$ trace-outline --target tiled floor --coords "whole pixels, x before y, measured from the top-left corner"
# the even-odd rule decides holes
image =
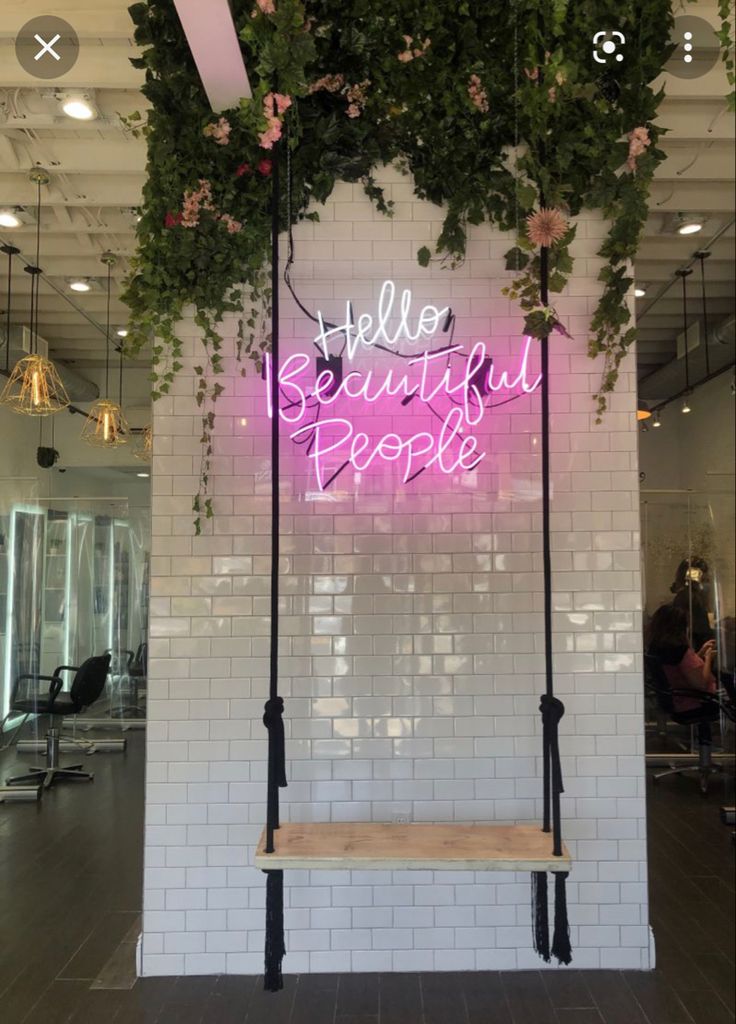
[[[42,804],[0,804],[0,1020],[5,1024],[323,1024],[734,1024],[734,843],[717,815],[723,788],[714,782],[712,796],[702,800],[693,779],[666,779],[649,791],[651,897],[659,966],[654,973],[590,971],[406,975],[320,975],[288,977],[282,994],[263,993],[259,979],[246,977],[143,979],[127,991],[89,988],[133,924],[140,909],[143,758],[142,734],[131,733],[126,754],[99,754],[89,759],[97,775],[94,784],[62,784],[46,794]],[[0,775],[8,775],[12,762],[29,763],[29,756],[0,755]]]

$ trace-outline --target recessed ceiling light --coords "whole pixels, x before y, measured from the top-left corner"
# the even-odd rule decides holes
[[[122,328],[118,328],[116,332],[119,337],[123,338],[127,337],[129,331],[125,328],[121,327]]]
[[[140,478],[149,478],[150,476],[151,475],[147,472],[143,471],[135,473],[137,474],[135,475]]]
[[[16,228],[21,225],[21,221],[14,209],[8,208],[0,209],[0,226],[7,228]]]
[[[636,287],[634,291],[635,298],[643,298],[646,294],[646,289],[643,287]]]
[[[689,235],[697,233],[703,229],[703,221],[702,217],[691,215],[683,215],[681,214],[678,219],[677,226],[677,232],[681,235]]]
[[[91,287],[89,280],[85,278],[77,278],[69,280],[68,285],[71,290],[82,293],[90,291]]]
[[[62,92],[59,96],[62,110],[68,117],[79,120],[92,120],[97,118],[99,114],[89,93],[77,91]]]

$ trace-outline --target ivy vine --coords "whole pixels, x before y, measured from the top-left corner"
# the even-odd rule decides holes
[[[129,345],[139,348],[153,339],[153,394],[168,394],[183,362],[177,324],[191,304],[202,337],[203,357],[196,369],[203,452],[199,493],[194,500],[197,533],[213,511],[209,488],[215,414],[224,356],[221,322],[227,312],[240,314],[234,354],[258,365],[269,344],[270,183],[274,153],[289,152],[290,188],[282,190],[281,224],[317,215],[338,180],[360,182],[371,201],[388,216],[393,208],[372,176],[375,167],[391,160],[411,175],[416,196],[443,207],[445,220],[433,250],[423,245],[416,255],[422,265],[435,258],[452,267],[464,259],[468,226],[488,221],[518,236],[505,261],[517,275],[508,290],[525,312],[525,331],[539,337],[558,322],[554,308],[540,306],[539,255],[526,227],[527,216],[543,207],[561,211],[569,228],[550,252],[550,291],[561,293],[573,271],[574,220],[583,208],[599,209],[612,225],[600,248],[602,295],[591,321],[590,356],[604,356],[604,374],[595,399],[599,418],[617,381],[619,366],[634,337],[627,301],[632,281],[628,270],[646,220],[648,189],[662,154],[655,118],[661,95],[650,88],[672,51],[667,41],[673,21],[671,0],[606,0],[593,6],[561,0],[454,0],[233,0],[231,5],[253,94],[236,108],[212,114],[171,0],[148,0],[130,7],[150,109],[127,122],[148,141],[148,164],[137,250],[124,298],[131,311]],[[626,33],[626,61],[608,68],[591,61],[592,39],[602,24],[611,24]]]

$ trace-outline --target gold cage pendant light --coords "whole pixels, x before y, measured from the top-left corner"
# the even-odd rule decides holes
[[[81,433],[81,439],[92,446],[114,448],[129,443],[130,429],[122,408],[122,396],[123,356],[121,344],[120,351],[119,380],[119,398],[117,402],[108,397],[97,399],[91,407]],[[105,368],[105,395],[109,396],[110,342],[110,306],[112,266],[116,263],[116,256],[110,252],[104,252],[100,258],[107,267],[106,359]]]
[[[56,413],[68,407],[70,403],[64,384],[54,363],[38,352],[38,337],[40,277],[42,273],[40,266],[40,242],[41,186],[49,183],[50,179],[47,170],[35,166],[28,177],[37,186],[36,229],[36,254],[35,263],[24,268],[31,278],[31,296],[29,326],[30,353],[20,359],[9,373],[8,379],[0,397],[0,403],[20,414],[35,416],[44,416]],[[11,312],[12,257],[20,252],[15,246],[2,246],[8,257],[8,279],[6,321],[6,371],[9,367]]]
[[[149,463],[152,461],[153,447],[153,437],[151,425],[147,425],[142,431],[137,441],[134,453],[134,457],[142,462]]]

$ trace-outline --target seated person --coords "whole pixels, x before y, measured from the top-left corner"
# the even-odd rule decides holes
[[[715,641],[711,639],[706,641],[697,654],[690,645],[688,637],[688,620],[686,612],[680,607],[672,605],[662,605],[653,615],[648,628],[647,652],[658,660],[672,689],[694,689],[716,694],[717,684],[712,669],[715,653]],[[676,695],[673,700],[675,711],[678,715],[692,711],[702,712],[703,706],[697,699]]]
[[[708,640],[714,637],[709,617],[708,596],[709,588],[707,563],[702,559],[697,557],[690,560],[686,559],[681,561],[670,589],[674,596],[672,604],[686,612],[690,624],[693,644],[700,650]]]

